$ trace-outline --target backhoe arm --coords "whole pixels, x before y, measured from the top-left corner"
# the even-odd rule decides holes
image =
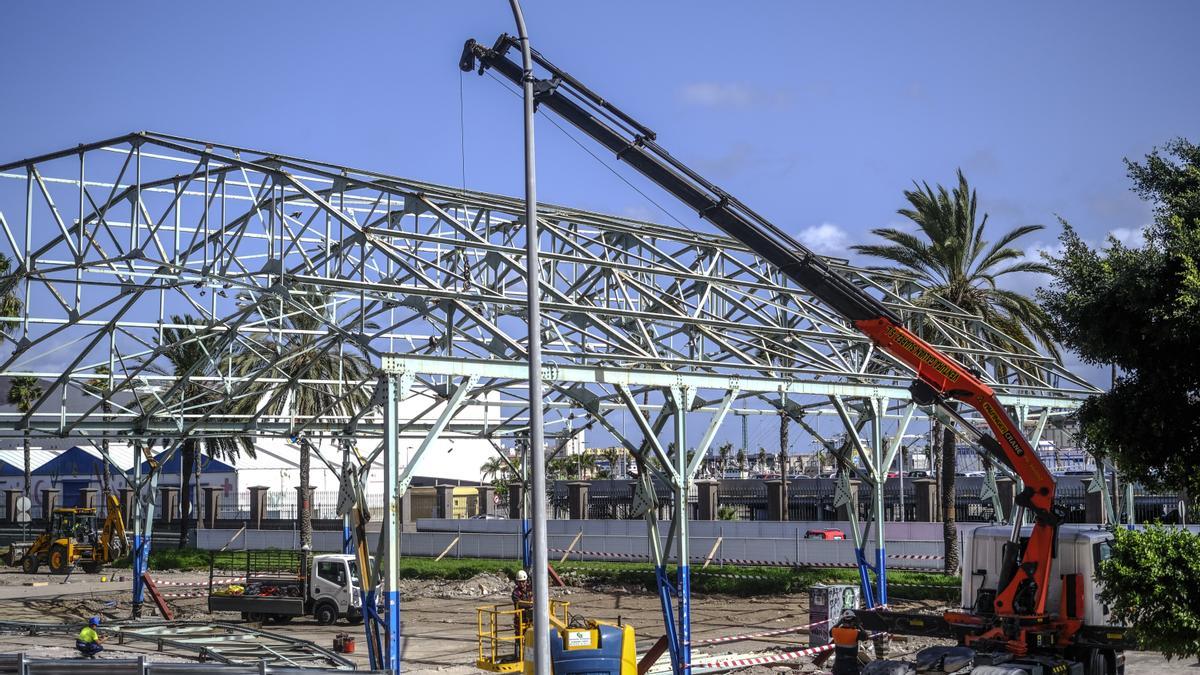
[[[824,260],[781,229],[682,163],[656,143],[656,134],[533,51],[533,60],[550,74],[550,79],[533,79],[536,104],[554,111],[730,236],[738,240],[847,319],[881,348],[914,370],[917,376],[911,388],[913,399],[918,405],[939,407],[997,459],[1011,468],[1025,483],[1017,499],[1016,526],[994,605],[1000,616],[1039,616],[1045,614],[1046,594],[1057,526],[1061,519],[1054,506],[1055,482],[988,385],[904,326],[901,318],[877,298],[830,268]],[[519,64],[505,55],[518,41],[503,34],[490,49],[471,39],[465,44],[459,67],[465,71],[491,69],[520,86],[526,76]],[[980,411],[992,434],[979,431],[957,412],[957,401]],[[1034,531],[1023,547],[1016,538],[1026,508],[1034,515]]]

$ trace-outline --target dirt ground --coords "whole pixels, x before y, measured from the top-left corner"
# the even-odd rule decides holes
[[[476,607],[507,602],[509,582],[496,576],[484,575],[462,582],[405,581],[401,587],[404,673],[455,675],[476,673]],[[129,617],[128,574],[117,573],[108,583],[98,583],[98,576],[78,576],[62,584],[62,578],[45,575],[28,576],[6,570],[0,573],[0,621],[77,622],[96,613],[111,621]],[[809,624],[807,597],[802,594],[747,598],[696,595],[692,603],[693,641]],[[553,595],[570,603],[570,612],[577,616],[622,621],[635,626],[639,654],[646,652],[662,633],[661,616],[657,597],[644,591],[611,586],[588,589],[570,587],[552,590]],[[806,632],[731,643],[695,646],[694,660],[710,655],[796,650],[809,646]],[[310,619],[298,619],[286,626],[265,626],[266,630],[283,633],[330,647],[335,635],[343,632],[361,638],[354,659],[363,670],[368,667],[359,625],[320,626]],[[23,651],[34,657],[73,657],[72,641],[66,636],[0,635],[0,653]],[[1157,654],[1131,653],[1127,670],[1131,675],[1182,673],[1200,674],[1200,667],[1190,663],[1168,662]],[[237,615],[207,614],[204,597],[173,597],[169,599],[181,619],[239,621]],[[204,581],[200,574],[158,574],[164,592],[178,596],[202,590],[175,584]],[[754,668],[752,674],[816,672],[818,668],[808,658]],[[934,642],[894,637],[891,656],[912,653]],[[109,646],[108,657],[125,657],[148,653],[134,644]],[[908,611],[941,609],[936,602],[908,602],[898,607]],[[151,660],[184,660],[184,655],[149,652]],[[32,579],[49,583],[43,586],[26,586]]]

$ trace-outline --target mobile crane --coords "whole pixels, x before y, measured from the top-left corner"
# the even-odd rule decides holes
[[[727,234],[734,237],[845,318],[880,347],[916,372],[910,390],[913,401],[923,407],[935,407],[942,419],[952,421],[990,455],[1010,468],[1025,485],[1015,498],[1014,525],[999,550],[999,574],[985,610],[947,612],[939,625],[969,647],[1021,656],[1040,650],[1064,655],[1079,642],[1084,627],[1082,611],[1050,613],[1047,606],[1062,510],[1055,504],[1055,481],[981,375],[960,365],[905,326],[901,318],[877,298],[837,273],[819,256],[758,213],[681,162],[656,142],[656,134],[535,51],[531,53],[535,64],[550,74],[547,79],[524,73],[520,63],[507,56],[511,49],[521,50],[517,38],[503,34],[490,48],[471,39],[465,43],[459,65],[464,72],[492,70],[518,86],[532,77],[536,105],[559,115]],[[1116,671],[1117,659],[1099,665],[1063,658],[1071,671],[1099,675],[1106,670]],[[959,402],[978,410],[991,433],[978,429],[958,411]],[[872,613],[896,632],[913,621],[901,616],[888,620],[886,611]],[[1034,522],[1026,535],[1022,526],[1027,512]],[[1051,665],[1046,672],[1067,672]]]

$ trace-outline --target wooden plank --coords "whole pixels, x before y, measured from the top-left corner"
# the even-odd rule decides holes
[[[706,557],[701,569],[706,569],[709,565],[721,544],[723,540],[723,535],[717,538],[714,544]]]
[[[434,561],[439,561],[450,552],[451,549],[458,543],[460,539],[460,535],[455,537],[443,551],[443,552],[436,557]]]
[[[560,564],[564,564],[567,559],[575,547],[579,542],[583,534],[583,530],[580,530],[565,551],[560,559]]]
[[[165,620],[170,621],[174,620],[174,613],[164,599],[157,589],[155,584],[148,571],[143,573],[142,580],[145,586],[161,615]]]

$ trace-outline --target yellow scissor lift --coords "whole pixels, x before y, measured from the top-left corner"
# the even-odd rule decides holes
[[[525,634],[531,626],[531,610],[527,608],[517,608],[509,604],[498,604],[477,608],[478,624],[478,647],[477,668],[498,673],[516,673],[524,671]],[[552,625],[561,629],[567,626],[569,602],[551,599],[550,604],[550,621]]]

